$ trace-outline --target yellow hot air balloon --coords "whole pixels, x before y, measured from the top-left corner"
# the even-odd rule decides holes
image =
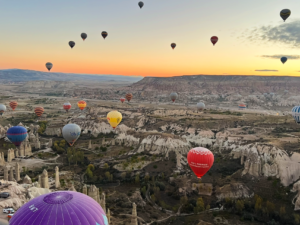
[[[111,126],[115,129],[121,121],[122,119],[122,114],[120,112],[116,111],[112,111],[107,114],[107,119]]]
[[[77,103],[79,108],[82,110],[87,106],[85,105],[87,105],[85,101],[82,100]]]

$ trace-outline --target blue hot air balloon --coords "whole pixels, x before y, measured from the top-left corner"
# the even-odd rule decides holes
[[[281,61],[283,64],[287,61],[287,57],[283,57],[282,56]]]
[[[20,146],[23,140],[24,141],[27,136],[27,129],[21,126],[16,126],[9,128],[6,135],[7,135],[7,138],[16,146]]]
[[[300,106],[295,106],[292,110],[292,115],[296,122],[297,123],[299,124],[300,122]]]

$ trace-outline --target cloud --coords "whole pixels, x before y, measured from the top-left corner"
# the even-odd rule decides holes
[[[296,59],[300,59],[300,55],[263,55],[260,57],[266,58],[279,59],[283,57],[286,57],[291,60]]]
[[[242,36],[247,37],[245,38],[253,42],[259,42],[263,41],[265,42],[282,43],[290,46],[291,47],[300,47],[300,19],[295,21],[281,24],[276,26],[272,25],[257,27],[249,31],[245,31]]]
[[[256,70],[254,71],[263,72],[278,72],[278,70],[272,70],[264,69],[262,70]]]

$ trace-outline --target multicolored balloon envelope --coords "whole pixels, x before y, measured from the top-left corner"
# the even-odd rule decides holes
[[[120,100],[123,104],[125,102],[125,98],[121,98]]]
[[[116,111],[112,111],[107,114],[107,119],[111,126],[115,129],[121,121],[122,119],[122,114],[120,112]]]
[[[104,39],[108,36],[108,33],[105,31],[104,30],[101,34]]]
[[[13,101],[9,103],[10,106],[13,110],[14,111],[18,104],[16,101]]]
[[[47,62],[46,65],[46,67],[48,70],[49,71],[52,69],[53,65],[51,62]]]
[[[81,132],[81,128],[76,124],[68,124],[63,127],[62,132],[64,139],[68,142],[70,146],[73,146],[76,141],[80,136]]]
[[[286,19],[291,15],[291,11],[288,9],[283,9],[282,11],[281,9],[280,15],[281,17],[284,21],[284,23]]]
[[[71,104],[69,102],[65,102],[67,103],[64,103],[63,107],[66,111],[67,113],[71,108]]]
[[[108,220],[104,211],[100,205],[92,198],[84,194],[78,192],[68,191],[59,191],[45,194],[39,196],[26,203],[19,209],[16,212],[12,217],[9,223],[11,225],[41,225],[43,224],[54,225],[108,225]]]
[[[23,141],[25,140],[28,134],[27,133],[27,129],[21,126],[15,126],[10,128],[9,128],[6,135],[9,140],[16,146],[20,146],[22,142]]]
[[[126,94],[125,98],[126,98],[129,103],[132,98],[133,96],[131,93],[127,93],[129,94]]]
[[[35,114],[39,117],[43,114],[44,110],[44,108],[42,107],[36,107],[35,110]]]
[[[82,100],[78,102],[78,106],[80,110],[83,110],[86,106],[87,105],[85,101]]]
[[[212,166],[214,161],[214,156],[211,151],[205,148],[199,147],[197,147],[190,150],[187,156],[187,160],[190,167],[198,178],[200,178],[204,176],[209,170]]]
[[[2,104],[0,104],[0,115],[2,115],[6,110],[6,106]]]
[[[292,115],[296,122],[296,123],[300,124],[300,106],[295,106],[292,110]]]

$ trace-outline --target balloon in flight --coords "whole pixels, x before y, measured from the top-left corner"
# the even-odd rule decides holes
[[[35,114],[39,117],[43,114],[44,110],[44,108],[42,107],[36,107],[34,111],[35,111]]]
[[[211,36],[211,41],[214,46],[218,41],[218,37],[217,36],[213,36],[212,38]]]
[[[240,109],[245,109],[246,107],[247,106],[243,103],[239,104],[239,106]]]
[[[212,166],[214,161],[214,156],[211,151],[205,148],[201,147],[197,147],[190,150],[187,156],[187,160],[190,167],[198,178],[200,178],[204,176],[209,170]]]
[[[296,122],[297,123],[299,124],[300,122],[300,106],[295,106],[292,110],[292,115]]]
[[[6,106],[2,104],[0,104],[0,115],[2,115],[6,110]]]
[[[281,61],[283,64],[287,61],[287,57],[283,57],[282,56]]]
[[[177,46],[176,45],[175,43],[171,43],[172,50],[173,49]]]
[[[125,102],[125,98],[121,98],[120,100],[123,104]]]
[[[72,49],[75,45],[75,42],[74,41],[71,41],[70,40],[69,45]]]
[[[64,103],[63,107],[66,111],[67,113],[71,108],[71,104],[69,102],[65,102],[67,103]]]
[[[138,4],[141,9],[144,5],[144,4],[141,0]]]
[[[62,132],[64,139],[68,142],[70,146],[73,146],[76,141],[80,136],[81,132],[81,128],[76,124],[68,124],[63,127]]]
[[[81,33],[81,37],[83,40],[83,41],[87,38],[87,34],[85,33]]]
[[[126,98],[129,103],[132,98],[133,96],[131,93],[127,93],[129,94],[126,94],[125,98]]]
[[[112,111],[107,114],[107,119],[111,126],[115,129],[121,121],[122,119],[122,114],[120,112],[116,111]]]
[[[53,65],[51,62],[47,62],[46,65],[46,67],[48,70],[49,71],[52,69]]]
[[[176,98],[177,100],[178,94],[174,92],[170,94],[170,97],[173,102],[175,102]]]
[[[24,141],[27,136],[27,129],[22,126],[15,126],[10,128],[9,128],[6,135],[7,135],[7,138],[16,146],[20,146],[22,142],[23,141]]]
[[[10,106],[13,110],[13,112],[16,108],[18,104],[16,101],[13,101],[9,103]]]
[[[12,217],[9,222],[10,225],[40,225],[44,224],[53,225],[80,225],[78,224],[87,225],[108,225],[108,220],[104,211],[98,202],[92,198],[87,195],[83,194],[79,192],[67,191],[55,191],[57,192],[52,192],[38,196],[26,203],[16,211],[16,213]]]
[[[201,111],[205,109],[205,104],[203,102],[199,102],[198,104],[197,102],[197,107],[198,111]]]
[[[108,36],[108,33],[105,31],[104,30],[101,34],[104,39]]]
[[[281,9],[280,15],[281,17],[284,21],[284,23],[286,19],[291,15],[291,11],[288,9],[283,9],[282,11]]]
[[[77,103],[80,110],[83,110],[86,106],[87,105],[85,101],[82,100]]]

